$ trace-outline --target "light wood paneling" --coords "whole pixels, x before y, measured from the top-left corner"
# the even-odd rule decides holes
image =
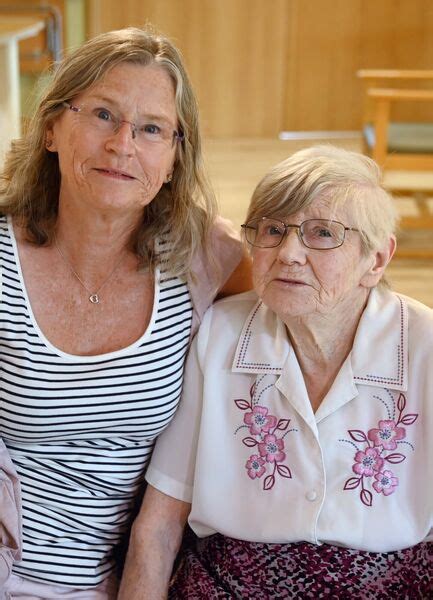
[[[147,20],[173,39],[181,49],[200,102],[202,122],[206,133],[222,137],[233,135],[234,130],[240,136],[263,136],[280,130],[283,108],[286,70],[285,58],[286,54],[288,3],[284,0],[272,0],[273,11],[267,9],[268,4],[260,0],[184,0],[180,2],[173,0],[145,0],[138,2],[116,2],[96,0],[90,3],[89,23],[91,36],[100,31],[132,25],[143,25]],[[268,40],[272,31],[272,43]]]
[[[361,68],[385,68],[422,69],[433,68],[433,2],[429,0],[122,0],[88,0],[88,35],[131,25],[141,26],[148,21],[174,39],[183,53],[199,99],[205,132],[215,137],[276,136],[280,130],[355,130],[361,127],[362,105],[362,83],[356,79],[356,71]],[[417,119],[433,121],[433,116],[428,107],[417,108]],[[413,106],[398,111],[397,118],[413,115]]]
[[[295,0],[291,3],[293,24],[291,29],[290,54],[287,61],[289,73],[289,88],[294,91],[292,102],[288,96],[286,103],[285,124],[288,130],[354,130],[360,127],[362,111],[362,84],[356,80],[356,70],[360,68],[428,69],[433,67],[433,3],[429,0],[316,0],[306,2]],[[432,110],[428,107],[416,107],[417,120],[433,120]],[[399,120],[410,117],[413,121],[414,106],[396,109],[395,117]]]

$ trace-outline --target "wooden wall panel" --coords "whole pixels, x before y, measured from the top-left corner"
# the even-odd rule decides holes
[[[175,40],[184,55],[188,69],[199,99],[204,130],[207,134],[224,137],[232,135],[245,136],[265,136],[280,129],[283,108],[286,67],[285,56],[288,3],[284,0],[272,0],[273,11],[267,9],[268,4],[260,0],[142,0],[135,2],[128,1],[120,3],[104,0],[92,2],[89,16],[90,34],[128,25],[143,25],[147,20]],[[268,32],[272,32],[272,41],[269,40]]]
[[[172,38],[183,52],[200,104],[205,134],[215,137],[257,137],[276,136],[280,130],[355,130],[361,126],[362,102],[362,86],[355,76],[356,70],[362,68],[433,68],[433,2],[429,0],[122,0],[88,0],[88,35],[131,25],[141,26],[148,21]],[[418,119],[433,120],[433,109],[424,106],[416,108]],[[414,110],[410,107],[398,113],[397,118],[413,118]]]
[[[362,111],[362,84],[354,75],[359,68],[388,68],[429,69],[433,67],[433,3],[429,0],[315,0],[311,2],[293,1],[290,53],[287,62],[289,73],[287,93],[292,93],[293,99],[286,97],[285,127],[289,130],[353,130],[360,127]],[[417,104],[416,108],[417,118],[433,121],[433,108]],[[414,118],[414,107],[396,110],[396,118]]]

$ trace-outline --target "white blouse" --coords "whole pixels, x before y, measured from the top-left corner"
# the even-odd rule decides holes
[[[376,552],[399,550],[433,538],[433,310],[415,301],[391,292],[374,289],[360,321],[353,348],[317,411],[313,413],[298,361],[282,321],[250,292],[222,300],[208,311],[191,350],[186,369],[183,398],[174,420],[159,438],[146,477],[148,482],[164,493],[193,504],[188,522],[201,538],[217,532],[246,541],[284,543],[303,541],[332,544]]]

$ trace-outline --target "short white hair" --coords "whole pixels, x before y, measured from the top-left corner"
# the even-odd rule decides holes
[[[349,208],[351,219],[346,225],[357,228],[360,232],[363,254],[382,248],[395,233],[398,221],[396,209],[392,197],[383,187],[381,170],[373,160],[359,153],[350,151],[330,145],[318,145],[297,152],[271,169],[258,184],[253,194],[247,214],[247,221],[264,216],[290,216],[310,206],[315,200],[322,199],[328,200],[332,211],[344,205]]]

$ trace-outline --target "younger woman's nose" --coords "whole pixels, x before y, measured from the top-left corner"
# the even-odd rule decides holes
[[[110,134],[106,141],[106,148],[121,154],[130,154],[134,152],[135,148],[135,144],[134,140],[135,136],[135,126],[127,120],[120,122],[118,128],[111,133]]]

